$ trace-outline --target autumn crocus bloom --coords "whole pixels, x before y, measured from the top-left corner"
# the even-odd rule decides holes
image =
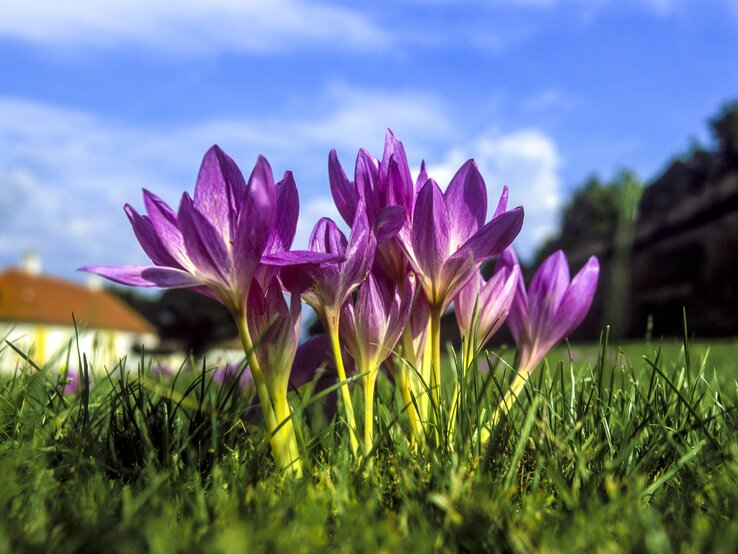
[[[550,350],[579,326],[589,310],[596,290],[599,272],[599,263],[596,257],[591,256],[582,269],[571,279],[565,254],[560,250],[547,257],[536,272],[526,292],[522,276],[517,279],[517,290],[506,322],[519,349],[520,361],[517,375],[493,419],[493,423],[511,407],[530,375]],[[498,266],[512,269],[519,264],[512,249],[507,249],[500,258]]]
[[[174,212],[163,200],[147,190],[143,190],[146,215],[141,216],[132,206],[126,204],[125,209],[139,243],[155,265],[151,266],[87,266],[79,269],[101,275],[116,282],[133,286],[167,288],[190,288],[220,300],[233,314],[242,315],[249,288],[261,265],[279,266],[291,263],[326,262],[336,258],[313,252],[288,252],[295,235],[299,208],[297,189],[291,173],[286,171],[284,179],[275,185],[271,169],[266,159],[260,155],[247,183],[234,161],[216,145],[205,154],[198,176],[193,199],[187,192],[183,194],[178,212]]]
[[[454,310],[459,330],[466,347],[465,352],[465,366],[469,366],[476,350],[482,347],[496,333],[506,320],[516,293],[520,272],[518,264],[511,267],[500,267],[488,280],[484,279],[480,271],[459,291],[454,300]]]
[[[359,201],[363,201],[366,209],[368,223],[374,231],[378,243],[374,261],[374,266],[378,273],[382,273],[401,286],[408,272],[408,261],[400,246],[394,237],[405,222],[406,214],[412,213],[414,203],[415,191],[403,145],[389,129],[386,134],[384,150],[381,162],[365,149],[360,149],[355,164],[354,180],[350,181],[340,163],[334,149],[329,156],[329,180],[333,198],[339,212],[348,225],[352,225]]]
[[[516,264],[513,268],[501,267],[486,281],[479,270],[459,292],[454,299],[454,310],[463,345],[463,352],[461,380],[466,380],[467,370],[471,366],[478,351],[485,345],[504,323],[507,317],[515,295],[520,274],[520,267]],[[461,383],[457,380],[454,389],[451,415],[449,419],[452,434],[461,394]]]
[[[340,335],[359,372],[365,374],[363,378],[364,396],[364,433],[365,453],[369,452],[373,445],[373,412],[374,390],[380,366],[391,354],[408,322],[414,294],[414,280],[408,276],[401,289],[384,278],[377,278],[371,273],[367,280],[360,286],[355,303],[350,298],[343,307],[340,322]]]
[[[523,222],[523,208],[518,207],[506,212],[507,188],[503,191],[495,215],[489,222],[485,223],[487,208],[487,193],[485,184],[475,162],[470,159],[457,171],[444,194],[431,178],[421,188],[415,201],[412,219],[399,233],[398,237],[416,274],[429,302],[431,317],[431,335],[433,356],[431,388],[437,404],[440,400],[440,319],[453,297],[474,275],[480,263],[501,253],[519,233]]]
[[[318,263],[335,260],[335,256],[317,252],[288,252],[295,235],[299,205],[296,184],[288,171],[283,180],[275,185],[271,169],[266,159],[260,155],[247,183],[234,161],[215,145],[205,154],[198,176],[193,199],[185,192],[176,213],[157,196],[145,190],[144,199],[147,215],[141,215],[128,204],[125,209],[137,238],[154,266],[88,266],[80,269],[101,275],[116,282],[133,286],[171,288],[189,288],[217,299],[227,307],[239,328],[260,401],[268,431],[272,433],[277,424],[262,369],[254,355],[253,343],[245,320],[248,294],[254,277],[266,283],[279,266],[294,263]]]
[[[323,266],[314,265],[294,265],[283,268],[281,272],[282,279],[288,290],[299,292],[305,302],[313,308],[321,319],[329,336],[339,378],[343,381],[347,377],[342,357],[339,339],[339,328],[341,308],[351,294],[367,277],[371,268],[376,247],[376,238],[369,225],[363,202],[359,201],[348,240],[334,222],[328,218],[321,218],[314,228],[309,241],[310,251],[330,255],[338,256],[344,261]],[[348,386],[342,386],[341,391],[347,422],[351,430],[349,435],[353,452],[358,452],[358,441],[353,406]]]
[[[290,374],[298,345],[301,326],[301,305],[299,295],[292,295],[288,306],[285,300],[279,280],[275,275],[264,292],[256,279],[252,284],[249,294],[248,303],[247,323],[250,334],[254,339],[255,356],[261,368],[268,368],[264,375],[271,399],[278,427],[273,433],[274,451],[284,458],[277,461],[283,468],[299,463],[299,453],[287,397]],[[301,471],[299,464],[297,470]]]

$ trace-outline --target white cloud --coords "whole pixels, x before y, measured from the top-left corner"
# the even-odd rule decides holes
[[[489,197],[489,212],[493,211],[504,185],[509,187],[509,207],[523,205],[525,212],[525,220],[521,233],[514,243],[518,251],[524,258],[530,256],[541,240],[556,229],[558,213],[562,198],[562,185],[559,173],[561,162],[555,143],[549,136],[536,129],[525,129],[506,133],[488,133],[469,142],[466,146],[449,151],[440,164],[429,164],[429,174],[444,188],[461,164],[470,157],[475,159],[487,185]]]
[[[554,228],[561,194],[558,152],[551,138],[535,129],[472,136],[460,134],[466,127],[439,98],[423,92],[402,90],[391,93],[334,86],[316,96],[314,114],[298,117],[290,114],[193,122],[179,125],[135,127],[102,119],[90,113],[0,96],[0,237],[0,266],[18,262],[22,251],[31,248],[39,252],[49,270],[71,276],[75,268],[85,264],[146,263],[146,258],[137,244],[121,208],[126,201],[141,209],[141,187],[149,188],[175,207],[183,190],[192,191],[200,160],[207,148],[217,140],[237,161],[246,175],[260,152],[267,156],[278,179],[286,168],[294,171],[300,192],[301,211],[295,248],[305,248],[311,228],[320,216],[327,216],[343,224],[331,200],[327,180],[327,153],[335,146],[347,171],[351,176],[357,149],[362,145],[381,157],[385,126],[390,126],[405,143],[412,168],[417,168],[421,158],[429,160],[430,173],[444,186],[466,157],[475,157],[490,189],[490,204],[494,203],[504,183],[511,187],[511,205],[524,204],[527,220],[517,246],[527,255],[539,239]]]
[[[63,2],[52,0],[4,0],[0,5],[0,35],[51,46],[111,46],[123,43],[150,46],[176,51],[203,52],[224,49],[247,52],[279,51],[291,46],[320,45],[332,46],[339,42],[344,48],[374,49],[387,46],[388,38],[384,31],[366,17],[348,8],[302,0],[167,0],[153,2],[142,0],[70,0]]]
[[[343,150],[342,159],[351,174],[357,149],[362,144],[380,154],[386,125],[393,127],[418,155],[430,152],[434,142],[443,139],[450,125],[443,103],[422,92],[399,91],[396,95],[341,86],[317,95],[315,113],[300,117],[286,115],[215,120],[163,127],[135,127],[105,120],[86,112],[12,98],[0,98],[0,213],[0,235],[11,239],[0,242],[0,266],[18,262],[22,250],[31,248],[40,252],[46,267],[70,276],[76,267],[92,263],[147,263],[123,215],[122,206],[127,202],[141,209],[141,187],[149,188],[177,207],[182,190],[192,190],[202,154],[217,140],[237,161],[246,175],[260,152],[267,156],[278,179],[286,168],[294,170],[303,205],[296,247],[304,247],[313,225],[322,214],[340,220],[329,198],[326,169],[328,152],[333,146]],[[428,129],[433,131],[430,139],[425,136]]]

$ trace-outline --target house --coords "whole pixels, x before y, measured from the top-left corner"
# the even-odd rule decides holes
[[[143,348],[153,348],[158,341],[154,328],[143,318],[110,293],[102,289],[98,281],[91,281],[87,286],[42,274],[37,256],[30,254],[25,256],[23,268],[10,268],[0,273],[0,371],[11,372],[25,364],[24,360],[6,341],[25,353],[38,365],[58,368],[78,365],[77,340],[79,344],[79,352],[85,354],[92,370],[100,374],[115,367],[122,357],[134,355]]]

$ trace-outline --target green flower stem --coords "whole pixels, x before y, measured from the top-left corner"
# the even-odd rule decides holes
[[[490,427],[496,426],[499,422],[503,415],[507,414],[514,404],[519,396],[528,380],[528,371],[521,370],[516,375],[508,390],[492,416],[490,422]],[[484,427],[480,434],[481,443],[485,444],[489,438],[490,434],[489,428]]]
[[[432,396],[436,409],[439,409],[441,404],[441,320],[442,310],[440,306],[433,306],[431,310],[430,318],[432,351],[432,371],[430,381],[430,387]]]
[[[429,395],[426,391],[426,387],[430,390],[431,383],[432,363],[433,354],[432,350],[433,348],[432,341],[428,339],[426,341],[421,364],[421,374],[423,381],[423,386],[418,399],[420,415],[429,418]],[[429,318],[428,325],[428,330],[427,334],[431,335],[431,323]]]
[[[297,451],[296,441],[293,447],[290,443],[289,436],[286,424],[276,433],[278,423],[274,405],[267,386],[266,380],[255,354],[253,342],[244,316],[235,318],[239,334],[246,355],[258,396],[275,461],[282,468],[290,467],[297,475],[301,475],[302,469],[298,459],[296,464],[290,453]],[[294,442],[294,431],[291,436]]]
[[[290,467],[297,477],[303,476],[303,469],[294,429],[291,409],[287,400],[286,394],[275,394],[274,405],[275,415],[277,419],[277,426],[275,430],[274,437],[275,441],[279,444],[280,454],[283,459],[283,467]]]
[[[347,379],[343,361],[339,339],[337,315],[328,314],[326,318],[326,325],[339,379],[341,382]],[[355,454],[359,451],[359,446],[355,416],[348,383],[344,383],[340,388],[347,420],[350,431],[350,443],[352,451]]]
[[[364,444],[365,454],[368,455],[373,446],[373,432],[374,394],[377,376],[378,376],[378,367],[369,368],[369,372],[365,375],[363,384],[364,392]]]
[[[413,387],[412,384],[416,378],[407,363],[412,363],[418,372],[423,371],[419,366],[420,360],[415,358],[414,347],[412,340],[412,335],[409,326],[404,330],[402,337],[404,359],[400,359],[397,368],[398,384],[404,403],[406,407],[405,411],[409,421],[415,444],[422,444],[423,440],[423,432],[416,407],[416,403],[420,408],[420,401],[418,393],[418,387]],[[413,401],[413,392],[415,392],[415,401]]]

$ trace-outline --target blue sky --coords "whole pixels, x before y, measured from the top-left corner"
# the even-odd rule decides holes
[[[182,191],[192,189],[202,155],[213,142],[222,145],[248,174],[259,152],[266,155],[278,177],[286,169],[294,170],[301,195],[301,218],[296,247],[303,247],[313,223],[322,215],[336,216],[327,186],[327,154],[335,146],[344,165],[351,169],[359,146],[381,154],[385,128],[391,127],[404,143],[413,168],[426,158],[431,173],[443,186],[466,157],[478,159],[493,204],[504,183],[511,187],[511,201],[526,208],[526,223],[516,245],[525,256],[556,226],[556,212],[571,190],[594,171],[608,178],[621,167],[633,167],[645,180],[656,176],[672,156],[687,149],[694,140],[709,141],[706,121],[724,102],[738,97],[738,0],[539,0],[344,2],[196,0],[162,1],[2,0],[0,14],[0,267],[18,263],[24,249],[39,251],[46,271],[73,278],[80,264],[145,263],[121,208],[125,201],[142,208],[140,189],[146,186],[176,206]]]

